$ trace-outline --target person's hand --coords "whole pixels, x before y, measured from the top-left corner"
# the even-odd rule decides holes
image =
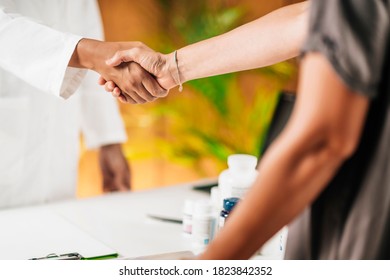
[[[103,192],[127,191],[131,189],[131,180],[130,169],[126,160],[123,154],[120,144],[114,144],[101,147],[99,155],[99,161],[103,179]]]
[[[130,49],[117,51],[113,57],[106,61],[107,65],[113,67],[119,67],[124,63],[135,62],[154,76],[162,87],[166,89],[170,89],[178,85],[178,81],[176,63],[172,54],[165,55],[154,51],[142,43],[137,43],[137,45]],[[106,91],[111,92],[114,97],[120,97],[123,92],[118,84],[111,80],[101,77],[99,80],[99,84],[104,86]]]
[[[133,62],[119,64],[121,65],[112,68],[115,70],[107,77],[115,77],[113,78],[109,78],[112,82],[115,81],[117,94],[113,95],[116,97],[123,103],[140,104],[153,101],[158,98],[164,97],[168,94],[167,90],[163,89],[152,75],[146,71],[138,64]],[[102,75],[97,82],[101,85],[104,85]]]
[[[168,92],[165,88],[161,87],[154,77],[136,63],[123,63],[115,67],[106,64],[106,60],[112,57],[117,52],[123,50],[130,50],[139,46],[141,43],[133,42],[104,42],[88,39],[82,39],[78,44],[75,52],[72,57],[70,66],[90,69],[99,73],[103,79],[113,81],[121,90],[119,100],[123,102],[134,103],[143,103],[155,100],[156,98],[166,96]]]

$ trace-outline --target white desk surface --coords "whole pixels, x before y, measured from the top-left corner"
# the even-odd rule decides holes
[[[23,259],[39,255],[49,244],[60,250],[68,248],[74,253],[81,242],[86,250],[95,251],[97,246],[102,250],[112,249],[121,256],[129,258],[173,252],[191,250],[191,243],[188,237],[182,234],[181,225],[148,218],[147,214],[152,214],[180,219],[182,218],[182,209],[185,199],[204,199],[209,197],[207,193],[192,190],[192,184],[161,188],[154,190],[130,193],[122,193],[110,194],[93,198],[67,201],[38,206],[4,210],[0,211],[0,224],[2,229],[8,229],[0,231],[0,259]],[[86,238],[69,238],[78,232]],[[48,242],[39,246],[37,242],[43,242],[42,238]],[[46,253],[54,253],[54,249]],[[47,234],[51,232],[56,233],[53,235]],[[57,253],[72,253],[70,252],[56,252]]]

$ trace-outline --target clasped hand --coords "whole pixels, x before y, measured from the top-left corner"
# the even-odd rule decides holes
[[[111,93],[114,97],[118,98],[121,102],[135,104],[140,104],[153,101],[158,98],[165,97],[170,89],[177,85],[175,77],[176,69],[174,63],[174,59],[171,54],[166,55],[156,52],[140,42],[134,42],[130,43],[119,43],[119,49],[108,59],[104,61],[105,65],[101,64],[102,70],[96,69],[101,75],[98,83],[104,87],[106,91]]]

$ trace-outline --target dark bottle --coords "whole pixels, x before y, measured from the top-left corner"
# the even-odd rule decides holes
[[[233,198],[227,198],[223,200],[223,209],[220,213],[219,222],[219,229],[223,227],[225,224],[226,220],[233,209],[240,199],[236,197],[231,197]]]

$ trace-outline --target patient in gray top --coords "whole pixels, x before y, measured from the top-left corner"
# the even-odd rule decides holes
[[[290,225],[289,240],[285,257],[289,259],[390,259],[390,87],[389,35],[390,21],[390,2],[385,0],[326,0],[312,1],[309,36],[303,48],[303,55],[310,52],[319,52],[325,56],[344,83],[352,90],[370,99],[370,106],[358,148],[352,157],[343,164],[337,174],[311,207],[307,210]]]

